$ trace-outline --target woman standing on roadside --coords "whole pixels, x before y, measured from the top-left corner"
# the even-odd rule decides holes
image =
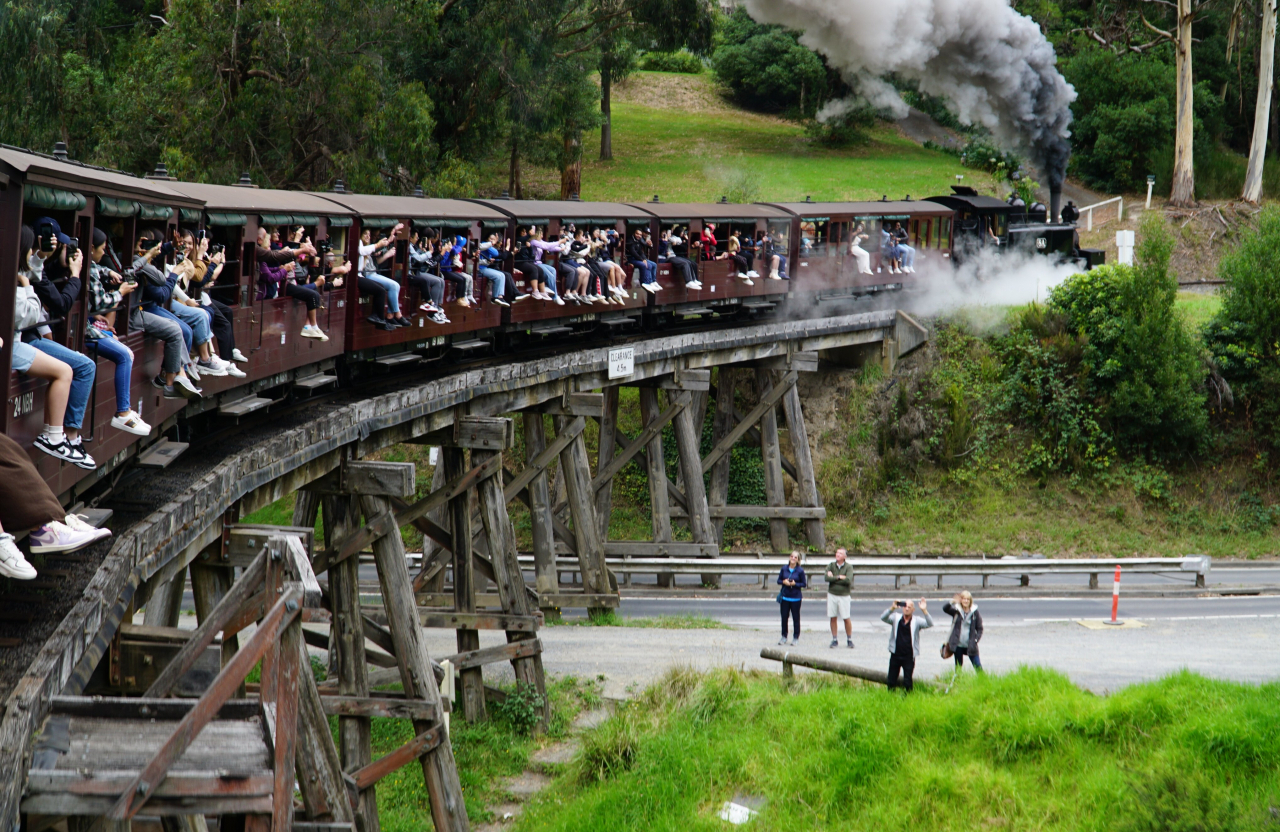
[[[953,596],[952,602],[944,605],[943,612],[952,616],[953,620],[951,632],[947,644],[953,654],[957,668],[962,668],[964,656],[968,655],[976,671],[982,672],[978,645],[983,633],[982,617],[973,601],[971,593],[967,589]]]
[[[781,621],[781,638],[778,645],[787,645],[788,617],[792,620],[793,635],[791,645],[797,644],[800,630],[800,610],[802,598],[802,590],[807,587],[807,578],[803,569],[800,565],[801,553],[797,550],[791,553],[788,564],[781,568],[777,581],[782,588],[777,598],[780,605]]]

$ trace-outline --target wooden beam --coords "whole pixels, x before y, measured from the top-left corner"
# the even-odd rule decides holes
[[[410,462],[394,462],[345,460],[341,469],[340,487],[341,493],[356,495],[368,495],[398,497],[412,497],[416,492],[416,466]]]
[[[695,392],[708,390],[710,383],[710,369],[678,369],[673,373],[636,382],[634,386],[675,391],[684,391]]]
[[[716,544],[715,529],[711,522],[703,475],[706,469],[699,466],[700,450],[701,424],[696,424],[692,408],[685,407],[677,416],[674,422],[674,433],[678,448],[678,457],[685,484],[688,500],[689,526],[694,543]],[[709,586],[719,586],[719,576],[713,573],[705,573],[702,577],[703,584]]]
[[[591,487],[590,467],[583,438],[580,433],[560,455],[561,472],[565,482],[567,498],[574,526],[573,533],[584,584],[592,592],[604,593],[609,591],[609,586],[598,522],[594,515],[594,491]],[[558,432],[567,421],[566,417],[555,417]]]
[[[313,527],[293,526],[273,526],[262,524],[237,524],[227,528],[227,549],[228,561],[223,563],[224,566],[242,566],[258,554],[271,536],[293,535],[302,539],[305,548],[310,552],[314,543],[314,531]]]
[[[473,557],[474,538],[470,494],[464,493],[450,500],[449,507],[452,528],[455,532],[455,545],[452,562],[454,608],[463,612],[475,612],[476,606],[475,561]],[[460,695],[464,718],[470,723],[479,722],[487,716],[483,693],[483,678],[479,672],[461,672],[460,677]],[[443,448],[441,452],[447,476],[454,477],[465,468],[466,460],[461,449]],[[461,627],[454,632],[458,651],[468,651],[479,647],[479,633],[473,629]],[[488,462],[501,457],[500,453],[481,461]]]
[[[290,571],[303,588],[305,608],[320,608],[322,603],[322,593],[309,557],[301,539],[291,535],[278,538],[282,547],[282,554],[291,567]]]
[[[592,481],[593,489],[599,490],[612,480],[615,475],[637,454],[649,444],[655,435],[660,434],[664,427],[678,415],[682,409],[690,404],[690,395],[686,392],[682,392],[673,397],[672,403],[651,422],[646,425],[638,436],[626,444],[621,453],[614,457],[599,473]]]
[[[407,696],[439,704],[440,696],[430,658],[417,617],[417,610],[400,534],[387,534],[373,544],[383,598],[398,659],[400,680]],[[467,814],[452,747],[446,735],[434,750],[421,760],[436,832],[466,832],[468,828]],[[366,515],[377,515],[389,510],[389,505],[383,497],[361,497],[361,503]],[[471,538],[465,526],[456,521],[461,512],[469,522],[469,513],[454,511],[454,532],[460,548],[469,547]],[[414,720],[415,732],[422,734],[434,726]],[[450,449],[444,453],[446,464],[452,454],[462,455],[457,449]],[[454,466],[461,469],[456,456]],[[494,457],[500,464],[500,454]]]
[[[782,371],[794,370],[798,372],[817,372],[819,360],[818,352],[796,352],[783,356],[776,356],[759,359],[751,363],[758,369]]]
[[[613,474],[596,484],[605,474],[611,461],[615,455],[615,448],[619,395],[620,389],[616,386],[605,388],[602,394],[603,403],[602,412],[599,422],[599,436],[597,446],[597,456],[596,475],[592,484],[595,489],[596,515],[600,525],[600,534],[602,541],[608,541],[612,504],[612,494]]]
[[[519,492],[532,483],[560,454],[585,428],[585,418],[578,416],[568,423],[563,431],[559,431],[555,439],[548,445],[545,438],[545,424],[539,433],[542,447],[529,460],[522,471],[509,481],[503,490],[507,501],[515,499]],[[530,419],[525,418],[526,442],[528,442],[529,424]],[[534,417],[541,418],[541,414],[530,413]]]
[[[789,436],[796,459],[797,474],[793,475],[798,485],[802,504],[822,513],[805,518],[805,529],[811,547],[818,551],[825,551],[826,545],[824,525],[825,511],[822,507],[821,496],[817,488],[814,464],[808,441],[806,425],[797,385],[793,384],[786,392],[782,400]]]
[[[370,764],[356,771],[353,775],[357,788],[368,788],[387,775],[396,771],[438,747],[444,735],[442,726],[436,726],[417,735],[413,740]]]
[[[709,508],[712,519],[739,518],[762,519],[826,519],[826,508],[818,507],[790,506],[722,505],[717,506],[713,505]],[[681,510],[672,510],[673,517],[683,518],[687,515]]]
[[[220,708],[240,686],[247,674],[272,644],[276,643],[285,627],[295,619],[301,607],[301,589],[297,584],[285,586],[282,594],[244,648],[239,650],[218,676],[200,701],[180,722],[168,739],[124,790],[107,816],[115,820],[132,819],[147,801],[151,793],[164,779],[172,765],[180,758],[192,741],[216,714]],[[194,637],[190,643],[198,643]]]
[[[600,418],[603,412],[604,403],[602,394],[586,392],[566,392],[561,399],[546,402],[539,409],[545,414],[557,416],[579,416]]]
[[[684,493],[668,480],[666,489],[669,500],[682,507],[687,507],[687,500]],[[649,453],[643,450],[636,453],[637,464],[647,469],[649,464]],[[615,443],[625,449],[630,441],[624,432],[619,431]]]
[[[785,488],[780,460],[781,456],[775,406],[768,406],[760,415],[761,450],[766,500],[770,506],[779,507],[785,505]],[[776,517],[768,519],[770,543],[775,552],[787,552],[790,548],[787,521]],[[758,368],[755,372],[758,397],[761,401],[769,400],[774,391],[772,371]]]
[[[606,555],[612,557],[659,557],[663,556],[678,557],[718,557],[720,548],[714,542],[706,543],[630,541],[611,541],[605,544]]]
[[[439,723],[441,712],[439,705],[420,700],[380,697],[322,696],[321,700],[324,714],[331,716],[353,716],[407,719]]]
[[[277,653],[270,667],[264,660],[263,667],[264,676],[274,668],[276,679],[274,690],[262,696],[274,695],[274,702],[263,702],[273,706],[277,721],[273,743],[273,767],[274,781],[271,832],[291,832],[293,817],[293,799],[295,788],[300,682],[303,658],[307,655],[301,635],[301,622],[295,617],[278,628],[278,640],[268,645],[268,650]],[[301,591],[293,609],[298,610],[305,597],[305,592]],[[306,674],[311,674],[308,660]]]
[[[702,461],[702,469],[704,473],[710,469],[720,457],[727,453],[742,436],[750,426],[755,424],[769,408],[774,407],[785,393],[787,387],[794,384],[798,374],[793,371],[787,373],[779,386],[772,388],[768,396],[760,401],[712,450]]]
[[[455,447],[499,451],[513,444],[514,430],[512,419],[474,415],[463,415],[455,418],[453,425],[453,438]]]
[[[689,403],[687,398],[679,398],[665,411],[660,410],[656,389],[641,387],[639,391],[639,404],[641,417],[645,426],[640,436],[647,437],[645,459],[651,506],[651,523],[654,541],[659,544],[669,543],[673,541],[669,495],[670,484],[667,477],[661,430],[663,417],[669,413],[668,422]],[[658,586],[671,586],[673,576],[661,573],[658,577]],[[632,447],[629,443],[623,454]]]
[[[781,461],[784,472],[795,481],[799,481],[799,475],[796,466],[786,456],[782,454]],[[743,437],[748,443],[758,445],[762,441],[758,430],[753,426],[748,428]],[[729,416],[729,422],[726,431],[739,423],[731,400],[726,412]],[[711,392],[714,396],[717,392],[717,386],[713,384]],[[713,438],[713,444],[718,441],[722,436]]]
[[[718,378],[719,385],[710,389],[708,395],[715,395],[716,409],[713,419],[712,442],[713,446],[723,440],[733,426],[734,399],[737,371],[734,367],[726,366],[719,369]],[[725,505],[727,500],[731,463],[731,454],[725,454],[711,467],[708,488],[708,504],[718,544],[724,549],[724,517],[715,513]]]
[[[526,490],[531,520],[533,548],[535,563],[535,585],[539,593],[551,591],[556,587],[554,525],[553,525],[546,467],[585,426],[585,419],[580,426],[576,418],[548,447],[543,414],[533,411],[522,413],[526,448],[526,466],[520,477],[530,472]],[[522,492],[518,489],[513,493],[514,480],[505,487],[504,493],[509,498]],[[556,447],[562,440],[565,445]]]
[[[162,698],[168,695],[175,684],[194,664],[207,647],[212,645],[217,635],[239,610],[253,592],[259,589],[265,577],[267,554],[264,548],[234,585],[196,629],[171,662],[167,665],[143,695],[149,698]]]

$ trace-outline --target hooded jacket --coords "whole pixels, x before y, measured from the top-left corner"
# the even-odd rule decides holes
[[[910,624],[914,657],[918,658],[920,654],[919,634],[920,630],[933,627],[931,615],[927,612],[922,612],[917,609],[913,614]],[[904,619],[903,613],[894,607],[890,607],[881,615],[881,620],[890,625],[888,648],[891,654],[895,653],[898,627]]]
[[[948,602],[943,607],[943,612],[953,617],[951,632],[947,644],[953,652],[959,647],[965,647],[970,656],[978,655],[978,645],[983,633],[983,622],[976,603],[971,603],[969,615],[969,631],[967,644],[960,644],[960,639],[963,621],[965,616],[961,608]]]

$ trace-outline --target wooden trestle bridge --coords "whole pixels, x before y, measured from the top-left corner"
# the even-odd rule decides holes
[[[472,721],[485,717],[484,664],[511,662],[517,682],[545,690],[538,628],[548,611],[564,607],[608,608],[618,605],[618,588],[605,557],[703,557],[712,583],[726,517],[767,517],[775,551],[788,550],[786,520],[801,518],[811,547],[825,549],[823,517],[796,379],[828,358],[856,352],[887,365],[925,341],[926,331],[901,312],[878,312],[638,338],[623,345],[469,369],[326,412],[222,462],[154,514],[121,534],[81,597],[5,700],[0,732],[0,819],[15,832],[122,830],[144,817],[175,831],[203,832],[214,817],[221,831],[377,832],[376,785],[380,777],[416,761],[420,763],[437,830],[466,830],[468,821],[446,724],[455,704],[440,694],[456,670],[458,716]],[[653,519],[651,540],[608,540],[613,477],[633,459],[648,472]],[[768,506],[727,506],[730,450],[740,441],[760,444]],[[373,451],[407,441],[441,448],[430,492],[419,498],[412,464],[361,461]],[[370,718],[403,718],[413,722],[413,741],[377,760],[371,758]],[[527,504],[532,519],[533,583],[522,572],[507,507],[513,499]],[[251,526],[239,518],[298,491],[292,527]],[[643,429],[629,437],[618,429],[619,387],[638,386]],[[360,554],[371,550],[377,567],[382,605],[362,605],[357,572]],[[457,654],[430,657],[423,629],[455,629]],[[399,529],[415,526],[427,540],[420,568],[410,571]],[[526,455],[518,471],[503,465],[514,438],[514,420],[522,418]],[[188,574],[195,601],[198,629],[176,628]],[[306,651],[308,643],[330,651],[328,678],[316,683]],[[668,479],[662,444],[668,424],[678,449],[678,477]],[[712,450],[700,455],[701,426],[713,396],[716,403]],[[599,452],[593,469],[583,436],[589,418],[599,422]],[[507,644],[480,650],[479,629],[505,630]],[[790,435],[794,459],[785,459],[779,444],[779,409]],[[735,409],[735,391],[750,385],[755,405],[742,414]],[[326,548],[316,548],[312,531],[320,508]],[[786,506],[784,476],[791,476],[800,505]],[[581,583],[560,584],[566,556]],[[563,492],[551,486],[548,469],[558,461]],[[688,524],[691,542],[675,541],[674,523]],[[339,720],[338,743],[329,734],[328,715]],[[305,622],[328,624],[328,633],[302,629]],[[399,693],[374,690],[387,682],[401,682]]]

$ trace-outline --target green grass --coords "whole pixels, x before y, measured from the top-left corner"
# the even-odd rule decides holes
[[[515,730],[499,717],[470,726],[456,713],[451,721],[450,736],[463,788],[468,815],[473,826],[494,819],[491,807],[507,798],[501,786],[501,779],[519,774],[527,766],[530,754],[542,745],[567,737],[570,725],[579,712],[600,706],[599,683],[565,677],[548,683],[548,695],[552,709],[550,729],[544,736],[532,737]],[[420,832],[431,827],[429,805],[420,764],[409,764],[377,783],[377,803],[381,828],[387,832]],[[374,718],[372,722],[373,755],[375,759],[397,749],[414,738],[412,723],[405,720]],[[337,739],[336,718],[331,718],[331,725]]]
[[[1027,668],[1005,676],[962,676],[949,694],[918,691],[909,697],[819,674],[806,674],[789,681],[774,674],[724,669],[704,675],[677,669],[585,738],[578,763],[535,801],[514,827],[522,832],[566,832],[604,829],[652,832],[727,829],[715,815],[723,803],[742,793],[767,800],[751,830],[933,829],[960,832],[982,829],[1143,832],[1257,830],[1274,827],[1271,807],[1280,804],[1280,684],[1257,687],[1212,681],[1186,672],[1100,698],[1080,690],[1059,673]]]
[[[604,613],[583,617],[547,622],[551,626],[577,626],[620,627],[650,629],[733,629],[728,625],[708,616],[696,614],[661,615],[654,617],[623,617],[611,609]]]
[[[1218,293],[1208,293],[1181,291],[1177,294],[1176,307],[1183,314],[1184,318],[1194,331],[1198,331],[1215,316],[1222,304],[1221,297]]]

